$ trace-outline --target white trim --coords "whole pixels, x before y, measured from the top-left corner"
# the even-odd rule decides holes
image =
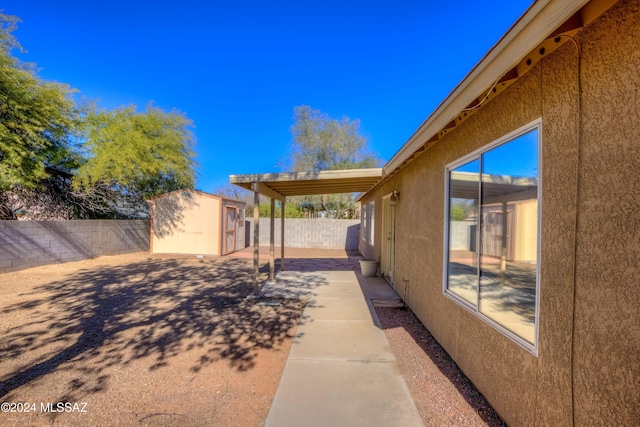
[[[541,244],[542,224],[542,184],[541,180],[542,174],[542,119],[538,118],[514,131],[446,165],[444,169],[445,181],[445,196],[444,211],[445,227],[443,251],[443,273],[442,288],[444,296],[454,301],[478,318],[489,325],[527,351],[535,356],[538,356],[540,313],[540,298],[541,294],[540,277]],[[537,142],[538,156],[537,160],[538,170],[537,201],[538,199],[537,231],[536,276],[534,342],[531,343],[479,311],[479,304],[474,305],[448,289],[448,274],[450,234],[449,206],[450,200],[450,182],[449,175],[452,170],[473,160],[481,159],[481,155],[500,145],[513,140],[534,130],[538,130],[538,138]],[[480,291],[478,287],[477,293],[479,298]]]
[[[488,144],[470,153],[459,159],[446,165],[444,169],[453,169],[466,163],[473,159],[478,158],[479,155],[529,132],[536,128],[539,128],[539,136],[541,136],[541,129],[542,119],[539,118],[531,122]]]

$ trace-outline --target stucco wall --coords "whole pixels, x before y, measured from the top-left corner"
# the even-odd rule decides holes
[[[574,381],[576,404],[576,425],[585,425],[595,420],[606,420],[609,425],[631,425],[640,419],[640,154],[640,1],[629,1],[621,4],[596,25],[585,30],[582,46],[584,58],[583,67],[585,101],[582,110],[583,128],[579,178],[577,239],[576,294],[574,345]]]
[[[221,255],[221,199],[207,195],[188,191],[176,191],[160,197],[154,200],[152,220],[153,230],[151,249],[153,253],[198,254],[209,255]]]
[[[0,221],[0,274],[42,265],[80,260],[105,255],[112,255],[149,250],[149,220],[75,220],[73,221]]]
[[[582,95],[579,99],[577,50],[571,41],[546,58],[496,98],[363,199],[363,203],[376,199],[376,219],[381,219],[382,196],[396,190],[400,192],[396,213],[396,289],[444,348],[510,425],[632,425],[638,421],[640,328],[638,318],[639,295],[640,223],[638,196],[640,192],[639,156],[640,68],[640,20],[638,1],[620,2],[576,37],[582,51],[580,70]],[[444,192],[445,166],[538,118],[542,119],[541,183],[542,193],[539,336],[537,357],[530,353],[443,295]],[[360,241],[361,252],[369,257],[380,257],[381,220],[376,220],[375,248]]]

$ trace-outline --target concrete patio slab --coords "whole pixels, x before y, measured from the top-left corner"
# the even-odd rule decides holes
[[[377,299],[400,300],[400,298],[396,292],[387,284],[387,282],[379,277],[366,277],[358,276],[358,280],[362,291],[368,300]]]
[[[287,298],[301,298],[303,297],[311,299],[318,297],[332,297],[343,298],[348,297],[363,298],[362,290],[359,286],[355,273],[351,272],[339,272],[346,274],[337,275],[333,275],[317,273],[304,273],[297,276],[293,275],[293,271],[282,278],[279,273],[276,282],[269,282],[263,289],[265,296]]]
[[[327,320],[371,320],[371,313],[369,307],[365,304],[354,303],[350,298],[336,297],[314,297],[312,301],[307,304],[306,308],[308,316],[316,321]],[[357,300],[361,301],[363,297],[359,296]]]
[[[298,331],[289,355],[289,359],[339,360],[350,361],[382,361],[395,362],[395,357],[390,348],[383,331],[376,327],[372,327],[373,322],[371,318],[367,321],[337,320],[325,320],[307,321],[303,324],[298,326]]]
[[[306,279],[317,280],[322,280],[320,279],[335,281],[357,281],[355,272],[351,270],[337,270],[333,271],[329,270],[309,270],[305,271],[282,271],[278,273],[278,280],[285,280],[302,281]],[[323,265],[322,268],[332,268],[331,266]]]
[[[356,361],[337,363],[333,361],[301,360],[289,359],[273,404],[265,425],[270,427],[303,426],[313,427],[368,426],[423,426],[403,378],[395,362],[379,363],[371,363]]]
[[[309,301],[303,315],[303,321],[299,324],[278,389],[265,425],[271,427],[316,426],[410,427],[423,425],[422,421],[372,306],[372,299],[399,300],[397,295],[381,277],[362,277],[357,271],[357,261],[336,263],[314,260],[314,265],[308,265],[298,258],[297,263],[298,271],[279,272],[275,281],[269,282],[263,287],[264,297],[305,298]]]

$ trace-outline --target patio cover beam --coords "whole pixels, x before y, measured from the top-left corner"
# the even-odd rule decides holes
[[[285,213],[285,201],[284,201],[282,202],[281,203],[281,236],[280,240],[281,244],[281,256],[280,271],[284,271],[285,269]]]
[[[275,242],[274,243],[275,237],[275,199],[271,197],[270,202],[270,259],[269,263],[270,267],[270,275],[269,277],[271,281],[275,280],[275,256],[274,252]]]
[[[368,169],[336,170],[331,170],[308,173],[304,172],[268,173],[264,174],[230,175],[229,182],[251,191],[257,191],[266,196],[273,198],[282,202],[285,197],[292,196],[346,193],[366,192],[375,186],[382,178],[382,168],[370,168]]]
[[[258,207],[260,198],[259,199],[259,194],[256,190],[254,193],[254,211],[253,215],[254,219],[254,246],[253,257],[254,277],[253,294],[256,298],[259,296],[260,288],[259,256],[259,211]]]
[[[285,199],[284,195],[272,189],[263,183],[261,182],[251,182],[251,188],[253,191],[279,201],[283,202]]]
[[[383,168],[370,168],[368,169],[332,170],[309,173],[277,173],[238,175],[229,175],[229,182],[254,192],[254,206],[259,207],[259,195],[261,194],[271,199],[270,232],[270,251],[269,272],[270,280],[275,280],[275,200],[280,201],[282,210],[281,221],[281,261],[280,270],[283,271],[285,266],[285,220],[284,216],[286,197],[290,196],[366,192],[382,180]],[[254,248],[253,261],[255,281],[254,286],[254,295],[259,296],[260,285],[259,262],[259,209],[254,209]]]

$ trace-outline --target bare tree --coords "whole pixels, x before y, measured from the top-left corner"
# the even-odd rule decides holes
[[[284,166],[295,172],[315,173],[324,170],[356,169],[377,167],[380,163],[380,159],[368,147],[368,139],[360,134],[360,121],[344,117],[339,120],[330,118],[327,114],[304,105],[294,108],[294,123],[291,129],[293,140],[289,159]],[[329,195],[309,196],[292,198],[291,202],[304,206],[315,206],[336,218],[354,218],[357,211],[353,194],[331,194]]]

